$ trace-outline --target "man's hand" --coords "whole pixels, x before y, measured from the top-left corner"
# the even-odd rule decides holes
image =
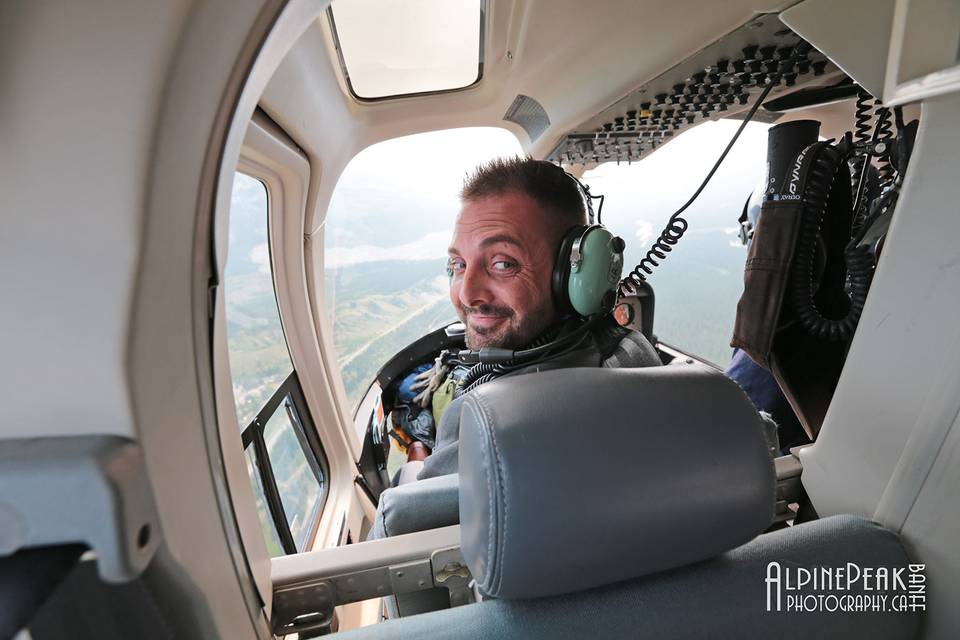
[[[436,359],[432,368],[416,376],[415,381],[409,388],[413,391],[420,391],[420,393],[413,398],[413,402],[417,403],[424,409],[430,408],[432,402],[432,398],[434,393],[444,381],[450,372],[450,367],[444,363],[444,357],[447,352],[442,352]]]

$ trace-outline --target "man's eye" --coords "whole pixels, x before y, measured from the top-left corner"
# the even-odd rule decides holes
[[[448,277],[451,277],[456,274],[462,273],[465,268],[465,263],[461,260],[452,260],[452,259],[448,261],[446,269]]]
[[[497,260],[492,265],[492,269],[497,272],[502,272],[509,271],[516,268],[517,264],[515,262],[507,260]]]

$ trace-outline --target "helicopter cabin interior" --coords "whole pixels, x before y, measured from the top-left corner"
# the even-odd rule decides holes
[[[333,633],[348,638],[812,637],[949,638],[960,624],[952,596],[960,586],[960,493],[960,218],[953,194],[960,168],[960,7],[956,0],[600,0],[184,0],[150,3],[11,0],[0,4],[2,188],[4,419],[0,425],[0,638],[304,638]],[[447,298],[444,260],[458,201],[402,193],[455,193],[465,170],[503,154],[559,165],[580,186],[590,215],[609,226],[618,268],[591,323],[612,317],[655,348],[657,365],[558,369],[514,376],[523,351],[498,356],[470,350]],[[458,406],[459,474],[418,479],[436,435],[395,428],[401,408],[410,409],[409,383],[447,353],[503,376],[466,389]],[[731,372],[729,343],[770,380],[797,428],[790,433]],[[794,567],[857,569],[854,583],[790,586]],[[570,251],[589,253],[586,232]],[[706,325],[720,338],[697,342]],[[793,594],[818,593],[812,606]]]

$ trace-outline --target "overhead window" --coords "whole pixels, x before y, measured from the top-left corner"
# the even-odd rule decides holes
[[[482,77],[482,45],[484,0],[339,0],[331,5],[329,16],[344,72],[350,89],[355,96],[362,99],[376,99],[459,89],[472,85]]]

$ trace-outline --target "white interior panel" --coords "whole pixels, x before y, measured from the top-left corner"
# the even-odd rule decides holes
[[[846,0],[840,3],[833,0],[806,0],[780,14],[782,21],[829,57],[873,96],[883,95],[888,50],[896,0]],[[855,33],[861,37],[851,37]]]
[[[128,319],[141,241],[141,222],[157,114],[178,33],[189,10],[188,1],[136,4],[31,2],[0,2],[0,57],[3,61],[0,113],[0,191],[3,195],[0,249],[4,265],[0,272],[0,349],[7,364],[0,375],[4,412],[0,433],[5,437],[95,433],[134,436],[135,430],[125,377]]]
[[[955,335],[956,319],[960,314],[960,221],[951,202],[960,165],[956,151],[960,138],[960,98],[949,96],[925,102],[917,143],[901,197],[848,358],[816,445],[803,451],[804,483],[820,516],[846,512],[872,517],[912,431],[923,428],[920,418],[936,416],[936,383],[942,371],[960,361],[960,341],[944,339]]]

